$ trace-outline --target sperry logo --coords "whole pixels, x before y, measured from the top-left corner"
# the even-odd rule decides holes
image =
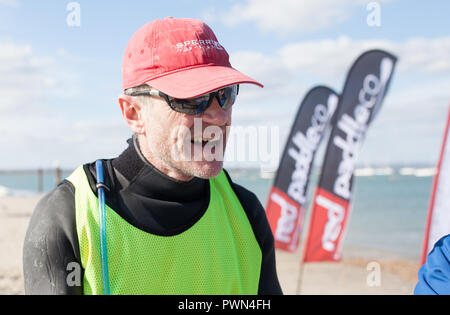
[[[181,42],[176,44],[176,48],[178,53],[192,51],[190,50],[197,49],[211,49],[224,50],[224,49],[220,44],[220,43],[214,40],[205,40],[193,39],[195,40],[184,41],[186,42]]]

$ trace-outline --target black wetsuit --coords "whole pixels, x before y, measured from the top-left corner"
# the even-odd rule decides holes
[[[129,146],[118,158],[104,161],[105,184],[111,189],[106,194],[106,203],[124,219],[131,224],[144,231],[158,235],[170,236],[178,234],[188,229],[196,223],[207,209],[209,202],[209,189],[208,180],[195,178],[188,182],[177,181],[158,171],[141,154],[135,138],[128,140]],[[69,264],[76,262],[81,266],[80,254],[75,222],[75,211],[74,188],[70,181],[65,180],[38,203],[33,213],[24,242],[23,257],[24,277],[26,294],[82,294],[83,290],[82,283],[78,286],[67,280],[72,269],[68,268]],[[231,184],[247,215],[262,252],[262,260],[258,294],[282,294],[276,273],[274,241],[263,207],[253,193],[236,184]],[[97,195],[95,165],[93,163],[84,165],[93,192]]]

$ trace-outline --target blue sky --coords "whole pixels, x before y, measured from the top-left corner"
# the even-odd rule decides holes
[[[436,164],[450,100],[450,22],[447,16],[450,11],[450,2],[445,0],[431,2],[396,0],[375,1],[380,7],[380,27],[370,27],[367,23],[369,1],[353,0],[320,0],[312,1],[278,0],[209,1],[202,0],[132,1],[78,0],[81,10],[80,28],[67,26],[67,1],[0,0],[0,91],[2,98],[0,105],[0,131],[3,136],[0,140],[0,169],[50,167],[56,164],[69,168],[100,158],[114,157],[121,152],[130,133],[121,116],[116,99],[121,91],[121,60],[128,40],[137,29],[148,21],[169,16],[198,18],[208,23],[230,55],[233,66],[265,84],[265,89],[244,87],[234,110],[234,124],[242,126],[270,124],[280,129],[280,142],[283,146],[299,104],[306,91],[318,84],[325,84],[340,92],[348,69],[355,58],[369,48],[385,49],[399,56],[399,62],[388,94],[379,115],[368,131],[359,160],[360,165],[425,163]]]

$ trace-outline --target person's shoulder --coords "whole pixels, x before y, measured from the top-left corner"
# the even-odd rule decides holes
[[[69,180],[64,180],[56,186],[54,189],[43,196],[37,204],[36,209],[46,209],[50,207],[56,205],[54,204],[61,205],[73,201],[75,190],[74,186]]]
[[[54,189],[43,197],[37,204],[29,222],[23,245],[23,264],[25,291],[28,294],[60,294],[65,291],[66,285],[67,269],[68,263],[80,261],[76,230],[75,227],[75,208],[74,193],[75,189],[69,181],[65,180]],[[68,288],[68,292],[75,288]]]
[[[444,236],[435,244],[435,248],[438,248],[442,250],[445,249],[445,250],[449,256],[450,254],[450,234]]]
[[[41,198],[35,207],[29,222],[24,242],[24,261],[28,257],[40,256],[39,250],[44,249],[48,251],[55,247],[55,253],[60,250],[59,244],[65,243],[66,239],[74,239],[75,210],[74,199],[74,188],[72,184],[65,179],[54,189]]]
[[[48,222],[56,223],[62,219],[67,215],[72,216],[74,208],[74,199],[75,189],[72,183],[67,180],[63,180],[58,186],[48,193],[41,198],[35,207],[33,213],[32,219],[37,219],[41,220],[44,219]]]
[[[428,256],[425,263],[421,268],[419,272],[418,283],[415,289],[415,294],[450,294],[450,234],[443,237],[435,244],[433,249]]]
[[[427,259],[427,263],[435,267],[439,267],[440,271],[445,271],[450,286],[450,234],[441,238],[434,246],[433,250],[429,255]]]

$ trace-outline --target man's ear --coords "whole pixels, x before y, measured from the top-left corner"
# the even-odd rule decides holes
[[[126,95],[119,95],[118,101],[120,106],[121,112],[126,122],[132,131],[137,134],[144,134],[145,132],[143,117],[143,109],[140,103],[136,101],[133,97]]]

